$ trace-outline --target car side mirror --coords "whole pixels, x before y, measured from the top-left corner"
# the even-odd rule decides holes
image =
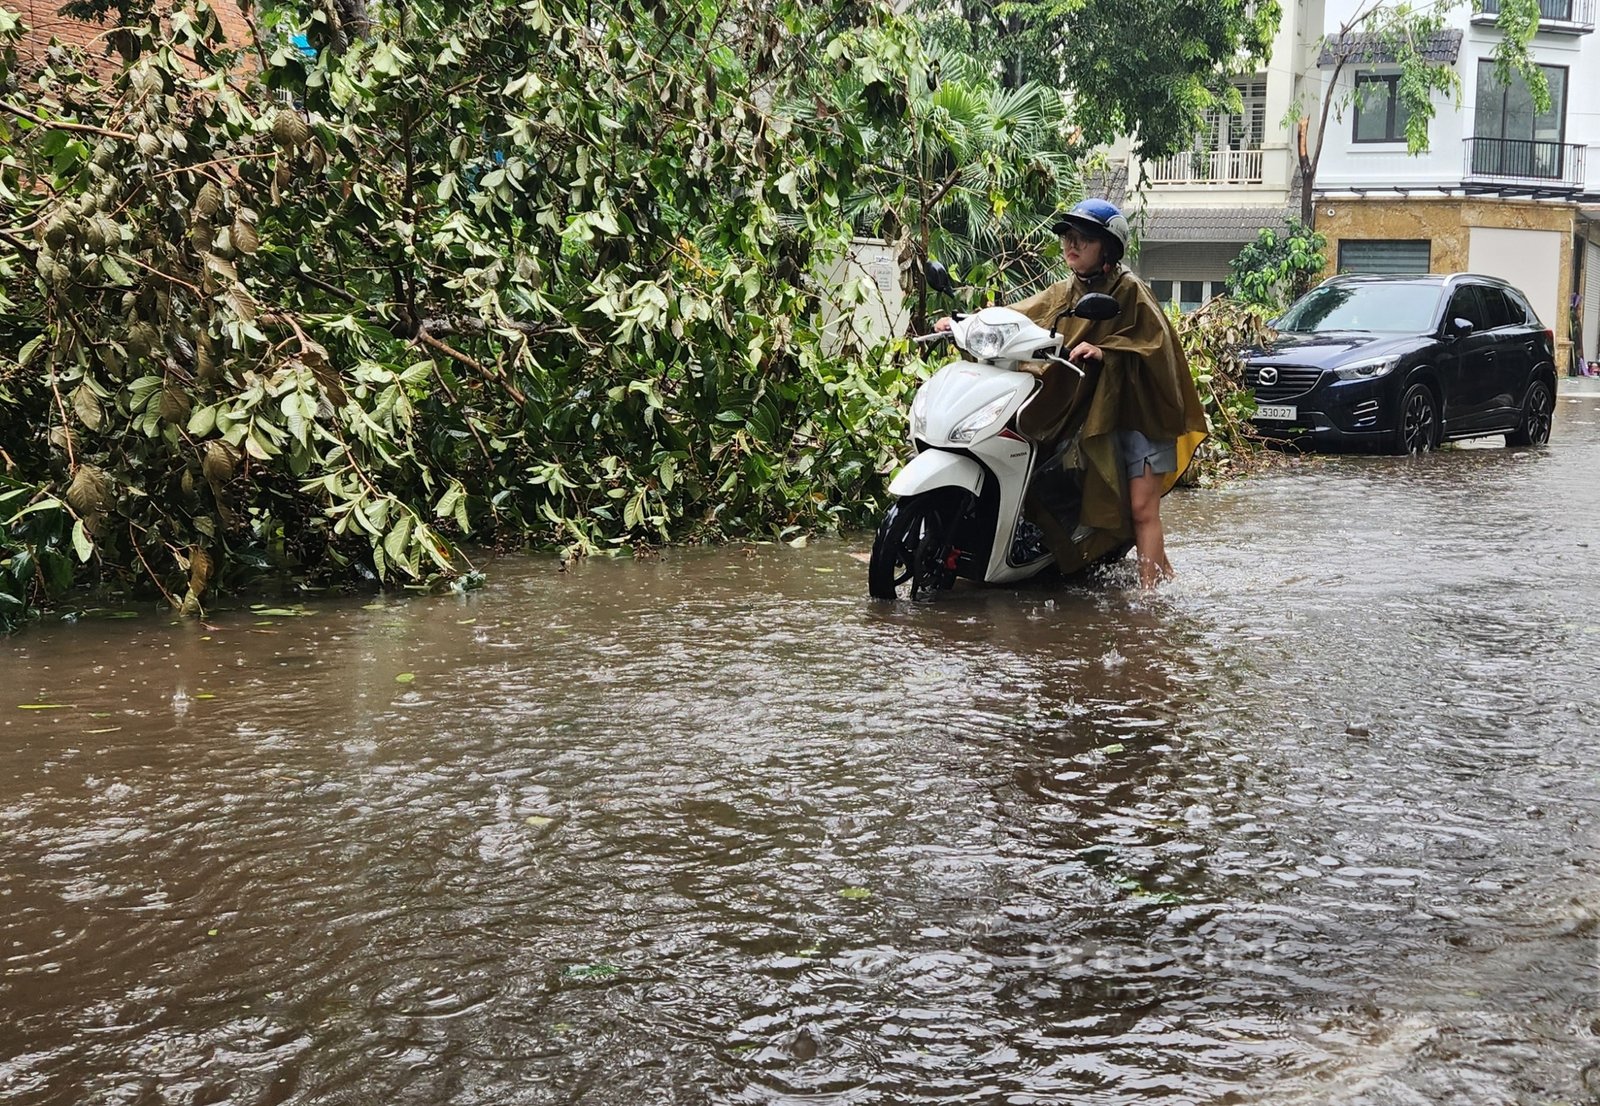
[[[1446,335],[1451,338],[1460,338],[1469,334],[1475,329],[1473,324],[1470,320],[1460,317],[1453,317],[1446,326]]]

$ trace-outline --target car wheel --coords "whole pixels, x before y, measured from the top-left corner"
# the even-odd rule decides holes
[[[1551,431],[1554,402],[1549,386],[1542,380],[1535,380],[1530,386],[1525,399],[1522,418],[1517,428],[1506,433],[1506,443],[1511,446],[1538,446],[1548,443]]]
[[[1425,384],[1418,383],[1410,386],[1402,396],[1392,449],[1396,454],[1419,454],[1434,449],[1438,444],[1440,430],[1436,402],[1432,390]]]

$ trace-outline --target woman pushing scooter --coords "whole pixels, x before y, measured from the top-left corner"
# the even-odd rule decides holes
[[[1061,569],[1070,571],[1086,562],[1086,551],[1112,547],[1131,538],[1137,551],[1141,586],[1150,588],[1174,575],[1165,549],[1159,500],[1176,484],[1207,432],[1201,403],[1175,332],[1145,284],[1121,263],[1130,237],[1127,221],[1114,205],[1102,199],[1085,199],[1055,223],[1072,276],[1010,307],[1042,326],[1050,326],[1068,312],[1061,331],[1068,360],[1096,370],[1085,381],[1089,394],[1080,396],[1079,377],[1058,366],[1046,369],[1042,393],[1019,418],[1019,430],[1035,440],[1079,449],[1082,472],[1082,505],[1070,531],[1049,511],[1032,502],[1029,517],[1041,527]],[[1080,299],[1090,292],[1113,296],[1122,310],[1110,319],[1086,319],[1069,314]],[[1072,418],[1076,442],[1059,441],[1069,416],[1088,405],[1082,419]],[[935,330],[949,330],[952,321],[940,319]]]

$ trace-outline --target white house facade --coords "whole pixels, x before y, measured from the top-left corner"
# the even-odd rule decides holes
[[[1263,225],[1277,227],[1300,210],[1296,115],[1305,114],[1314,129],[1325,96],[1354,101],[1328,121],[1312,191],[1317,229],[1328,236],[1329,271],[1474,271],[1504,277],[1523,289],[1556,337],[1562,367],[1575,370],[1581,358],[1600,362],[1600,36],[1595,35],[1597,0],[1539,0],[1542,18],[1531,47],[1551,89],[1551,106],[1541,112],[1521,81],[1504,87],[1496,80],[1491,55],[1501,35],[1495,23],[1499,0],[1483,0],[1479,13],[1464,1],[1450,13],[1446,28],[1421,48],[1426,58],[1452,66],[1462,82],[1460,101],[1439,101],[1429,128],[1429,149],[1415,156],[1406,151],[1404,107],[1395,93],[1399,69],[1377,44],[1339,39],[1339,29],[1362,8],[1359,0],[1284,0],[1282,21],[1267,67],[1238,82],[1245,110],[1233,116],[1213,113],[1192,151],[1161,160],[1139,161],[1125,142],[1108,153],[1110,191],[1129,208],[1140,242],[1133,264],[1162,299],[1190,309],[1221,290],[1228,264]]]
[[[1331,271],[1472,271],[1503,277],[1522,289],[1557,340],[1559,368],[1574,370],[1583,360],[1596,361],[1600,329],[1600,39],[1594,34],[1597,0],[1540,0],[1541,19],[1530,50],[1549,87],[1551,105],[1541,112],[1521,78],[1504,85],[1497,79],[1491,54],[1502,36],[1495,23],[1499,0],[1484,0],[1482,12],[1463,4],[1450,12],[1449,26],[1424,46],[1427,57],[1452,66],[1461,83],[1460,102],[1437,100],[1425,152],[1412,156],[1405,147],[1405,109],[1395,92],[1399,69],[1381,50],[1337,41],[1337,30],[1359,10],[1357,0],[1328,0],[1322,22],[1327,41],[1306,71],[1305,84],[1319,101],[1336,77],[1335,96],[1358,93],[1341,118],[1329,118],[1313,190],[1317,228],[1328,236]],[[1342,46],[1348,58],[1342,68],[1335,65]]]
[[[1238,112],[1212,111],[1190,149],[1162,159],[1142,160],[1133,156],[1131,142],[1120,142],[1106,153],[1110,171],[1103,183],[1128,210],[1139,242],[1132,263],[1161,300],[1192,310],[1223,289],[1230,263],[1263,226],[1283,227],[1298,172],[1294,129],[1285,122],[1299,94],[1304,55],[1321,32],[1320,21],[1308,31],[1304,7],[1287,0],[1268,63],[1256,72],[1234,79],[1242,107]]]

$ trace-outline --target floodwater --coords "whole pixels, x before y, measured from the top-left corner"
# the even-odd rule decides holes
[[[1600,905],[1600,393],[1565,393],[1549,450],[1472,446],[1420,459],[1336,458],[1217,490],[1174,494],[1165,513],[1181,581],[1150,598],[1127,587],[1132,571],[1097,587],[962,592],[916,607],[868,602],[859,542],[672,552],[655,561],[588,562],[565,574],[546,558],[496,563],[486,590],[460,597],[317,603],[303,615],[217,610],[203,627],[153,616],[40,625],[0,645],[0,1099],[9,1104],[144,1104],[1250,1103],[1578,1103],[1600,1096],[1596,923]]]

